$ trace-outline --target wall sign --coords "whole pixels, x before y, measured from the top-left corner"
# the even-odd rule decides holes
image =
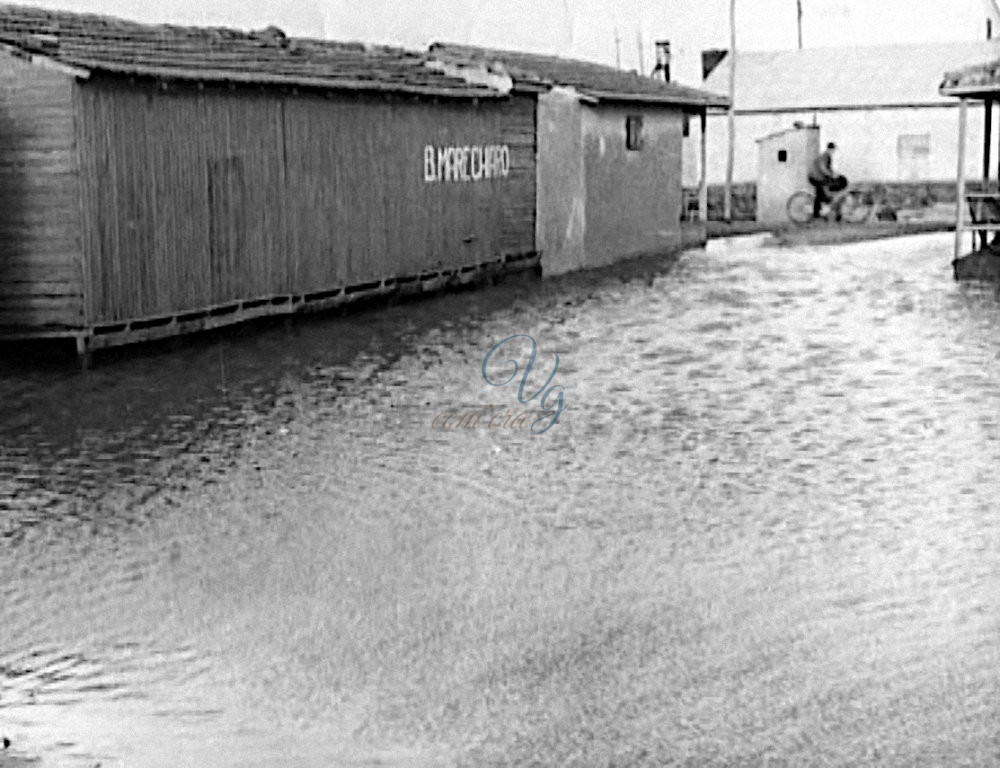
[[[483,145],[436,147],[427,144],[424,149],[424,181],[428,183],[456,181],[477,181],[495,178],[505,178],[509,175],[510,165],[510,151],[507,144],[501,145]]]

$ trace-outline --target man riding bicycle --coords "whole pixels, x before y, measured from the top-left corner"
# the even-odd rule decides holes
[[[829,193],[843,191],[848,185],[847,177],[835,173],[832,165],[834,152],[836,148],[835,143],[829,142],[825,151],[815,158],[808,173],[808,179],[814,190],[813,213],[813,219],[821,219],[821,208],[823,203],[830,202],[832,198]]]

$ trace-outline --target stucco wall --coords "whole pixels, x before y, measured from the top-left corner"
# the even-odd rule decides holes
[[[537,197],[536,244],[541,256],[541,264],[544,274],[558,274],[586,266],[584,246],[586,192],[581,121],[582,109],[574,92],[557,88],[539,96],[537,114]]]
[[[951,179],[956,176],[958,109],[954,106],[933,108],[896,109],[790,113],[774,115],[736,115],[734,182],[756,181],[757,175],[757,139],[774,132],[792,127],[794,122],[812,123],[814,116],[820,127],[821,145],[834,140],[839,148],[835,166],[852,180],[897,181],[918,181]],[[724,183],[728,135],[726,117],[713,115],[707,120],[708,183]],[[981,174],[981,150],[984,115],[982,105],[970,105],[966,172],[974,177]],[[698,131],[693,122],[690,137],[685,140],[685,186],[697,186]],[[924,158],[900,155],[900,136],[926,136],[928,152]],[[997,151],[994,147],[992,165],[996,165]]]
[[[538,194],[536,232],[543,273],[549,275],[610,264],[629,256],[674,250],[681,245],[680,217],[682,202],[681,180],[683,115],[679,109],[643,106],[583,105],[572,90],[556,89],[538,98]],[[626,148],[626,118],[633,115],[642,117],[642,147],[636,151]]]
[[[680,245],[682,146],[683,116],[678,109],[603,105],[583,108],[582,120],[587,197],[585,247],[588,266],[606,264],[631,255],[672,250]],[[626,148],[626,119],[630,114],[643,116],[642,149],[635,151]]]
[[[757,220],[765,222],[788,222],[787,201],[791,195],[801,189],[808,188],[808,174],[815,157],[819,154],[819,131],[811,126],[799,129],[793,129],[774,134],[757,142],[759,176],[757,184]]]

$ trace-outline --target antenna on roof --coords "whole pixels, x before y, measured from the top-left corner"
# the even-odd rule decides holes
[[[798,48],[800,51],[803,47],[802,28],[803,9],[802,11],[802,0],[796,0],[797,6],[797,21],[798,43]]]
[[[664,40],[655,41],[656,61],[652,76],[662,75],[666,82],[671,82],[671,45],[670,41]]]

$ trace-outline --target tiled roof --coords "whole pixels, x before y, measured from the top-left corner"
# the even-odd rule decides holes
[[[503,95],[502,91],[489,84],[450,74],[430,61],[428,54],[387,47],[368,47],[358,44],[286,37],[278,28],[248,32],[225,28],[202,28],[165,25],[147,25],[104,16],[51,11],[22,6],[0,5],[0,45],[24,55],[37,56],[78,70],[170,79],[375,91],[392,91],[456,97],[486,97]]]
[[[1000,59],[994,59],[988,62],[966,67],[962,69],[945,73],[940,88],[942,94],[950,96],[975,95],[995,97],[1000,90]]]
[[[431,54],[446,59],[486,65],[511,77],[516,87],[549,86],[571,87],[586,96],[599,100],[707,106],[728,106],[728,99],[717,94],[594,63],[552,56],[441,43],[434,43],[429,49]]]
[[[943,73],[974,62],[997,58],[1000,54],[1000,41],[979,41],[977,42],[835,48],[808,48],[801,50],[764,52],[741,52],[737,54],[736,81],[734,107],[737,111],[809,110],[819,109],[942,104],[952,102],[939,92]],[[730,59],[727,55],[705,81],[705,88],[727,91]]]

